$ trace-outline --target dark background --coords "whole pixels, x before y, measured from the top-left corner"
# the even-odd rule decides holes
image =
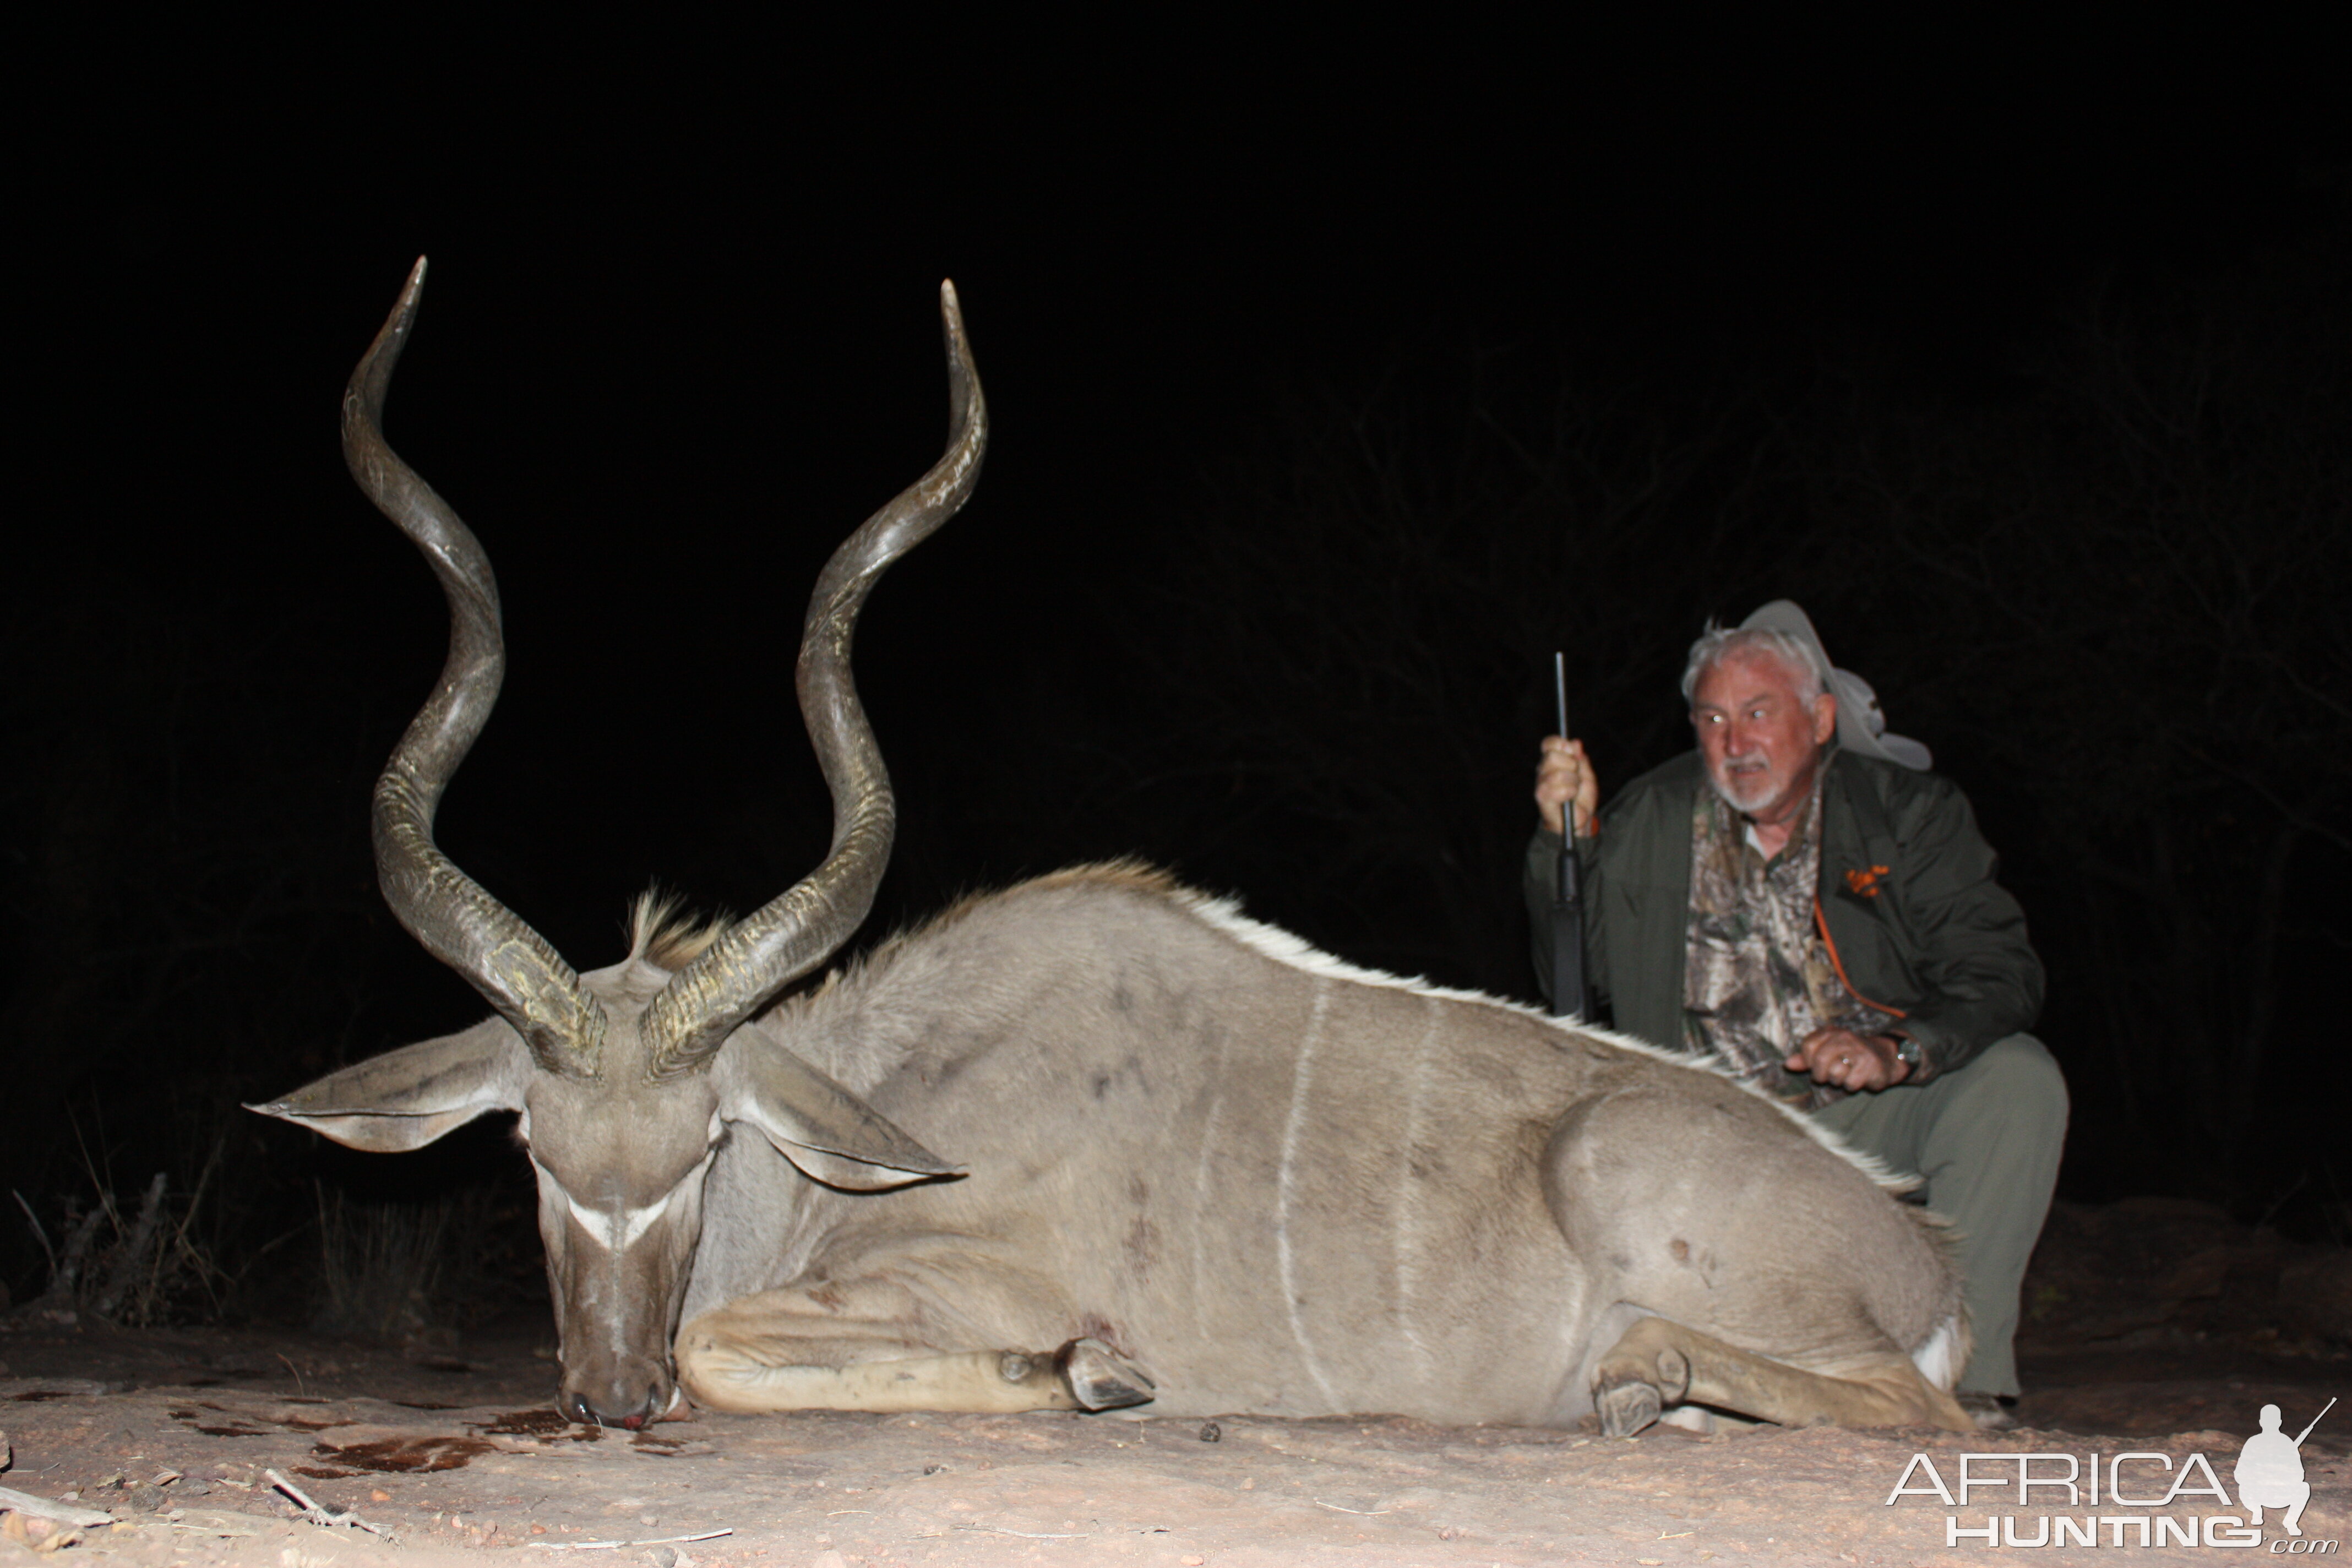
[[[510,1228],[528,1182],[492,1127],[404,1160],[354,1157],[233,1108],[483,1010],[383,915],[365,847],[367,787],[439,664],[445,614],[423,564],[344,475],[334,436],[340,386],[419,253],[434,275],[386,418],[393,442],[472,522],[500,573],[511,660],[504,699],[442,812],[444,847],[584,969],[617,958],[626,900],[656,879],[705,908],[751,909],[814,865],[829,824],[789,687],[803,597],[832,544],[936,457],[944,425],[935,287],[960,285],[996,425],[978,500],[882,585],[859,634],[859,675],[900,789],[901,839],[866,942],[966,891],[1086,858],[1142,854],[1355,962],[1529,996],[1516,877],[1554,647],[1569,653],[1576,725],[1613,782],[1687,745],[1673,684],[1702,624],[1788,595],[1972,795],[2052,970],[2044,1034],[2075,1086],[2067,1193],[2194,1194],[2306,1235],[2346,1239],[2347,1068],[2336,1000],[2347,858],[2346,136],[2330,55],[2311,40],[2199,30],[1870,39],[1831,32],[1633,41],[1458,29],[1422,36],[904,38],[78,37],[47,50],[16,172],[16,478],[7,584],[0,1168],[0,1284],[27,1297],[75,1215],[166,1172],[177,1259],[142,1312],[295,1310],[318,1220],[346,1203],[466,1202]]]

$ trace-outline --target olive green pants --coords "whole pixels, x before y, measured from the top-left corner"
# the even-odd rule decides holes
[[[2020,1392],[2013,1350],[2024,1272],[2047,1213],[2057,1173],[2068,1114],[2068,1095],[2057,1063],[2038,1038],[2020,1033],[1997,1041],[1967,1065],[1923,1084],[1854,1095],[1813,1114],[1815,1121],[1895,1171],[1919,1175],[1927,1205],[1951,1221],[1975,1348],[1957,1386],[1960,1392],[2011,1395]]]

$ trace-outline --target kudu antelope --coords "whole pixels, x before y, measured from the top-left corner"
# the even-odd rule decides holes
[[[258,1110],[366,1150],[413,1150],[482,1113],[514,1110],[534,1169],[561,1342],[562,1407],[575,1419],[635,1426],[692,1399],[723,1410],[1097,1408],[1155,1400],[1170,1415],[1396,1412],[1451,1422],[1566,1423],[1597,1407],[1609,1432],[1634,1431],[1671,1406],[1718,1407],[1772,1421],[1969,1425],[1945,1391],[1965,1347],[1951,1267],[1927,1223],[1790,1115],[1699,1066],[1510,1004],[1353,969],[1140,867],[1079,868],[964,903],[811,988],[769,1005],[836,951],[867,910],[892,838],[893,800],[848,669],[853,623],[882,570],[955,512],[975,483],[987,415],[951,287],[942,288],[953,431],[940,463],[850,536],[822,574],[803,627],[798,696],[835,804],[832,851],[809,877],[723,932],[683,933],[641,900],[625,959],[585,975],[438,852],[431,830],[439,796],[491,710],[503,661],[495,586],[479,544],[379,433],[385,387],[415,317],[422,262],[346,393],[344,448],[359,484],[425,552],[454,617],[443,680],[402,739],[375,791],[373,839],[384,896],[407,929],[485,994],[495,1015],[469,1030],[365,1060]]]

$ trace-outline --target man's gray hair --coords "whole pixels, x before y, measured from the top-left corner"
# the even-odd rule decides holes
[[[1815,646],[1809,640],[1781,629],[1767,627],[1727,627],[1711,620],[1705,633],[1692,645],[1680,686],[1686,704],[1694,698],[1696,688],[1707,670],[1736,654],[1764,653],[1776,658],[1797,677],[1800,700],[1809,705],[1827,690],[1830,673]]]

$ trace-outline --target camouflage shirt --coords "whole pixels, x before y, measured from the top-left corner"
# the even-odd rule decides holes
[[[1752,827],[1710,788],[1701,788],[1694,800],[1684,1015],[1685,1046],[1717,1056],[1739,1078],[1802,1110],[1817,1110],[1845,1097],[1844,1091],[1785,1070],[1780,1063],[1806,1038],[1822,1026],[1843,1026],[1864,1035],[1883,1032],[1894,1016],[1856,999],[1844,984],[1822,940],[1815,915],[1821,861],[1822,778],[1817,775],[1811,796],[1781,851],[1769,859],[1753,840]]]

